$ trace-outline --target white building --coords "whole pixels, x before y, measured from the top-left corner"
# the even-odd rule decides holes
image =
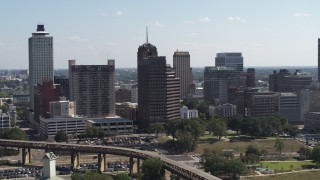
[[[10,117],[7,113],[3,113],[1,109],[0,110],[0,129],[4,129],[12,127],[11,126],[10,121]]]
[[[128,135],[133,133],[133,121],[128,119],[117,116],[113,117],[97,118],[91,118],[86,121],[86,126],[91,127],[102,128],[106,136],[124,135]]]
[[[184,106],[181,108],[180,109],[180,118],[183,119],[198,118],[198,110],[194,110],[194,109],[189,110],[188,107]]]
[[[75,109],[75,102],[71,101],[60,100],[62,101],[58,101],[50,102],[50,114],[51,118],[47,119],[40,117],[40,134],[45,137],[49,139],[53,139],[56,134],[59,130],[65,130],[66,134],[70,137],[75,137],[85,132],[85,122],[87,119],[86,117],[74,115],[76,114]]]
[[[32,109],[34,109],[34,93],[33,86],[37,84],[41,84],[42,86],[43,81],[47,80],[48,81],[53,81],[54,76],[53,65],[53,37],[48,35],[50,34],[44,30],[44,25],[38,25],[37,27],[37,31],[33,33],[32,32],[32,37],[29,38],[29,80],[31,108]]]
[[[212,116],[227,117],[225,118],[233,117],[236,113],[236,105],[230,104],[231,103],[227,103],[225,104],[220,104],[216,106],[209,106],[209,115]]]
[[[53,139],[56,134],[59,130],[65,130],[66,134],[70,137],[75,137],[85,132],[85,121],[88,119],[83,117],[77,116],[73,116],[75,117],[57,117],[53,118],[45,119],[42,117],[40,117],[40,132],[41,136],[46,137],[49,139]]]

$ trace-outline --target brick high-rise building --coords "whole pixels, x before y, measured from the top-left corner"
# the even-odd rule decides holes
[[[149,127],[150,124],[156,122],[165,123],[171,120],[175,120],[180,118],[180,86],[179,79],[175,77],[175,73],[171,67],[166,64],[166,58],[162,56],[163,57],[158,57],[157,48],[151,44],[147,41],[147,42],[139,47],[137,52],[138,70],[138,124],[140,129],[144,130]]]
[[[77,114],[82,115],[89,117],[98,117],[115,116],[115,65],[114,60],[108,60],[108,65],[76,65],[74,60],[69,60],[69,90],[70,100],[76,102],[76,110]]]
[[[180,99],[183,100],[190,92],[191,84],[193,83],[192,72],[192,68],[190,68],[190,57],[189,52],[177,51],[175,51],[173,57],[173,69],[175,70],[176,76],[176,77],[180,79]]]
[[[30,37],[28,42],[29,50],[29,83],[30,101],[31,101],[30,105],[32,110],[34,109],[34,85],[38,85],[36,84],[42,85],[44,81],[53,81],[54,73],[53,68],[54,70],[53,63],[53,37],[48,35],[50,34],[49,33],[45,31],[44,25],[38,25],[37,28],[36,32],[32,33],[32,37]]]

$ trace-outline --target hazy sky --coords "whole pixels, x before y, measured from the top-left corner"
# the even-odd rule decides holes
[[[76,59],[77,64],[107,64],[107,58],[116,59],[116,67],[136,67],[136,55],[138,47],[146,41],[145,34],[145,26],[149,27],[149,42],[158,47],[158,54],[167,57],[167,63],[172,64],[172,54],[178,49],[182,51],[189,51],[191,56],[191,66],[196,67],[213,66],[216,53],[221,52],[242,52],[244,57],[244,66],[317,66],[317,39],[320,35],[320,0],[195,0],[124,0],[120,1],[98,0],[71,0],[39,1],[0,0],[0,69],[28,68],[28,39],[35,30],[38,23],[43,23],[46,29],[54,38],[54,61],[55,69],[67,68],[67,59]]]

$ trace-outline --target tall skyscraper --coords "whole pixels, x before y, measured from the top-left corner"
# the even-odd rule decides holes
[[[74,60],[69,60],[69,95],[71,101],[75,101],[76,105],[76,110],[77,114],[82,115],[89,117],[98,117],[115,116],[115,64],[114,60],[108,60],[108,65],[76,65]]]
[[[49,33],[45,31],[44,25],[38,25],[37,28],[36,32],[32,33],[32,37],[29,38],[29,43],[28,41],[29,49],[29,75],[30,101],[31,109],[34,109],[34,85],[38,84],[42,85],[44,81],[53,81],[54,74],[53,67],[53,37],[48,35],[50,34]]]
[[[218,67],[227,67],[234,68],[236,72],[237,85],[240,85],[240,73],[243,72],[243,60],[242,53],[217,53],[217,55],[215,59],[215,66]]]
[[[236,72],[234,68],[222,67],[205,67],[204,74],[204,100],[208,101],[212,104],[216,104],[217,101],[221,103],[228,103],[228,88],[232,86],[235,86],[236,82],[235,76]]]
[[[192,68],[190,68],[190,57],[189,52],[177,51],[175,51],[173,57],[173,67],[175,71],[176,75],[176,77],[180,79],[180,99],[183,100],[189,93],[190,95],[190,89],[192,82],[193,84],[192,72]]]
[[[170,120],[175,120],[180,118],[180,94],[179,79],[175,77],[175,73],[171,67],[166,64],[166,58],[162,56],[163,57],[158,57],[157,48],[148,42],[148,37],[147,42],[139,47],[137,52],[138,70],[138,124],[140,129],[144,130],[148,128],[150,124],[156,122],[165,123]]]

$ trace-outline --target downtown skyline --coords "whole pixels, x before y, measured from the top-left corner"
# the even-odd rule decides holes
[[[58,1],[40,4],[35,1],[22,2],[14,1],[1,1],[0,6],[0,14],[3,18],[0,33],[0,69],[28,69],[28,44],[26,40],[35,30],[36,24],[44,24],[47,30],[54,38],[54,69],[67,69],[69,59],[76,59],[79,64],[107,64],[107,59],[116,59],[117,68],[136,68],[136,59],[137,47],[146,41],[145,26],[149,27],[149,42],[157,47],[160,54],[167,57],[167,63],[172,64],[172,58],[174,51],[190,51],[191,67],[213,66],[216,53],[225,52],[242,52],[244,59],[244,66],[317,66],[317,40],[320,35],[318,31],[320,27],[317,23],[320,13],[316,11],[320,4],[320,2],[315,1],[264,1],[254,2],[246,0],[240,1],[204,1],[200,2],[190,1],[167,1],[155,2],[141,1],[137,2],[125,1],[118,2],[112,1],[102,1],[86,2],[70,1],[66,2]]]

